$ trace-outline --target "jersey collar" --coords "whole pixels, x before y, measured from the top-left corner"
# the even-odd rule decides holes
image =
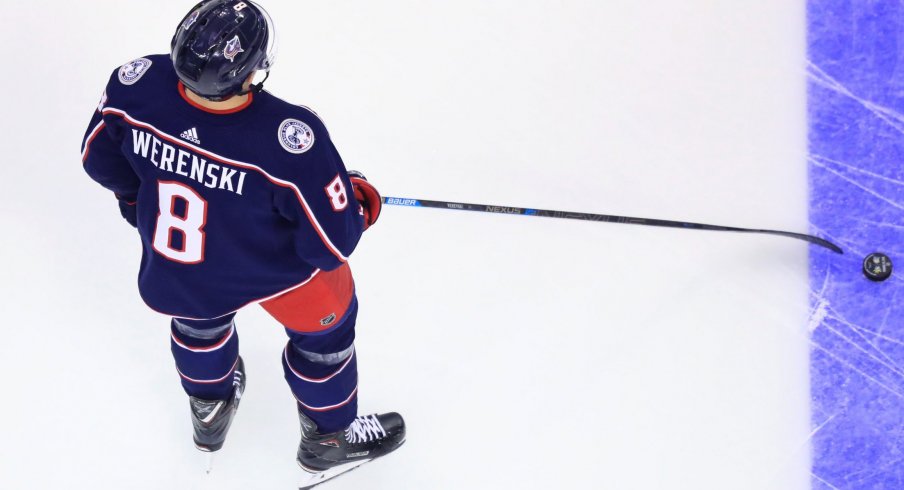
[[[189,98],[186,94],[186,88],[180,80],[178,83],[178,90],[181,97],[190,105],[195,108],[208,113],[219,115],[233,114],[241,111],[249,107],[253,101],[254,94],[250,92],[248,94],[248,99],[241,105],[231,109],[221,110],[211,109],[198,104]]]

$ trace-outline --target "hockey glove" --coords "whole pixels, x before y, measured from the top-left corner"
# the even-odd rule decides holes
[[[134,200],[130,201],[118,195],[116,195],[122,217],[131,225],[137,229],[137,204]]]
[[[362,207],[362,213],[364,217],[364,228],[365,230],[377,222],[382,208],[382,199],[376,188],[366,180],[365,176],[361,172],[350,170],[348,174],[353,187],[355,197]]]

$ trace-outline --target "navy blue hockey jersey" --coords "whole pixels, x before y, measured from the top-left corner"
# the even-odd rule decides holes
[[[137,221],[143,247],[138,283],[143,300],[154,310],[183,318],[213,318],[235,311],[248,303],[270,298],[307,280],[320,269],[332,270],[344,263],[355,247],[363,231],[363,219],[344,166],[321,120],[310,110],[287,103],[266,92],[253,94],[246,105],[230,111],[211,111],[196,105],[186,97],[168,55],[153,55],[130,62],[113,72],[101,101],[87,129],[82,148],[83,167],[92,178],[124,200],[137,203]]]

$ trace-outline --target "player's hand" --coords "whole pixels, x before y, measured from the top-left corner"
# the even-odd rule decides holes
[[[364,217],[364,228],[365,230],[377,222],[382,208],[382,199],[376,188],[366,180],[365,176],[360,172],[352,170],[348,174],[353,187],[355,197],[362,207],[362,213]]]
[[[118,201],[121,214],[124,219],[135,228],[137,228],[137,204],[134,200],[130,201],[120,196],[116,196]]]

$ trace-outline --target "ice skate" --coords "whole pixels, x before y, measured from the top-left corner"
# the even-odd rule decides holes
[[[368,462],[386,455],[398,448],[405,442],[405,424],[403,418],[397,413],[390,413],[375,415],[359,416],[345,430],[324,434],[319,433],[315,423],[299,411],[302,433],[302,437],[297,456],[297,462],[304,472],[299,490],[306,490],[354,469]]]
[[[244,364],[240,356],[235,369],[233,382],[234,390],[232,396],[225,400],[206,400],[194,397],[190,397],[191,414],[194,431],[194,443],[199,450],[206,452],[215,452],[222,448],[228,431],[239,405],[241,397],[245,388],[246,380]]]

